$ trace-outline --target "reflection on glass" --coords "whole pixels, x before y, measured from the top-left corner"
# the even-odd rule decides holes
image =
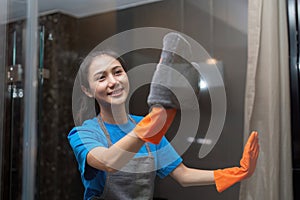
[[[230,66],[244,64],[245,45],[248,37],[234,27],[240,26],[225,18],[221,20],[215,18],[215,12],[227,3],[226,10],[238,10],[235,5],[242,7],[237,1],[226,0],[221,3],[214,0],[212,8],[212,0],[196,1],[186,1],[178,0],[168,1],[150,0],[98,1],[90,0],[80,1],[66,0],[58,1],[38,0],[39,7],[38,26],[43,27],[42,32],[35,31],[42,34],[43,40],[38,42],[37,50],[39,46],[37,65],[25,66],[26,32],[27,1],[4,0],[0,2],[1,9],[5,8],[8,3],[6,27],[5,37],[6,51],[5,64],[1,65],[1,76],[5,77],[1,86],[5,87],[0,95],[4,111],[0,109],[1,116],[5,116],[3,122],[4,129],[1,141],[3,145],[1,168],[1,180],[5,183],[1,191],[2,199],[22,199],[23,144],[24,138],[24,100],[28,92],[24,89],[25,79],[24,74],[28,66],[39,75],[37,82],[39,87],[36,97],[38,109],[38,116],[27,120],[27,125],[33,121],[37,123],[37,141],[38,149],[37,153],[35,182],[36,199],[82,199],[83,190],[75,159],[66,138],[68,132],[74,125],[71,105],[72,89],[75,77],[82,58],[97,44],[111,36],[123,31],[138,27],[148,27],[153,26],[169,28],[183,32],[193,37],[204,46],[208,46],[216,59],[207,60],[208,64],[218,64],[221,59],[224,63],[224,67],[228,65],[227,61],[230,60]],[[131,67],[150,62],[156,62],[159,52],[151,52],[146,50],[142,53],[133,53],[129,55],[125,55]],[[209,98],[202,98],[201,122],[198,139],[192,140],[196,144],[209,144],[209,141],[202,140],[209,118],[208,104]],[[195,194],[182,193],[166,194],[162,189],[174,186],[172,182],[162,182],[163,187],[155,194],[156,197],[177,198],[193,198]],[[226,125],[234,132],[238,132],[242,129],[240,120],[233,125]],[[227,38],[222,47],[231,53],[227,53],[215,44],[217,40],[223,37]],[[142,109],[148,110],[139,103],[133,103],[132,110],[143,113]],[[235,99],[231,110],[241,110],[242,106],[239,100]],[[199,82],[199,87],[204,90],[208,87],[204,79]],[[193,159],[188,162],[198,162],[198,165],[210,165],[201,160]],[[205,189],[200,189],[203,196],[210,196],[212,192]],[[236,77],[241,77],[242,69],[234,70]],[[199,147],[193,152],[186,152],[187,156],[199,151]],[[237,196],[236,191],[229,191],[230,196]],[[236,17],[243,19],[244,13],[238,13]],[[235,143],[232,148],[239,148],[239,144]],[[235,85],[229,85],[228,88],[234,90]],[[231,48],[232,41],[236,44],[235,48]],[[141,95],[146,96],[146,88]],[[228,121],[231,121],[229,112]],[[34,102],[28,102],[28,106]],[[43,69],[38,71],[39,66]],[[230,21],[230,25],[226,21]]]

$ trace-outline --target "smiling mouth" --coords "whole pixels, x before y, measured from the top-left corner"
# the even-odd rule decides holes
[[[113,97],[116,97],[121,95],[123,91],[123,88],[119,88],[121,89],[116,89],[109,93],[108,94]]]

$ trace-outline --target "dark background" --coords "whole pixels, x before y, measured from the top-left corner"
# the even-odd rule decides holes
[[[83,190],[75,158],[67,140],[67,134],[74,125],[72,113],[72,92],[74,80],[82,58],[97,45],[109,37],[126,30],[141,27],[161,27],[176,30],[187,34],[198,42],[215,58],[223,62],[224,70],[224,80],[227,98],[227,112],[224,128],[219,140],[213,150],[203,159],[198,158],[200,144],[194,143],[182,156],[186,166],[205,169],[215,169],[238,165],[242,152],[243,133],[244,91],[247,57],[247,1],[233,0],[214,1],[214,11],[212,17],[209,12],[209,1],[185,0],[167,0],[117,11],[108,12],[83,18],[75,18],[59,12],[41,16],[38,23],[45,28],[45,36],[51,34],[53,38],[45,37],[44,60],[44,68],[50,71],[50,77],[39,82],[39,112],[37,184],[36,195],[38,199],[48,200],[59,199],[83,199]],[[6,183],[2,195],[3,199],[21,199],[22,157],[22,120],[17,117],[22,116],[22,99],[18,99],[14,103],[21,108],[16,111],[17,116],[13,117],[13,122],[7,120],[4,138],[9,138],[5,146],[3,174],[2,178]],[[220,199],[237,200],[239,195],[239,183],[220,194],[216,192],[215,186],[209,186],[182,188],[169,177],[162,180],[156,179],[155,197],[165,199],[208,199],[215,200]],[[126,54],[125,58],[131,68],[146,63],[158,61],[160,52],[152,49],[143,49]],[[147,85],[138,89],[130,100],[130,110],[133,114],[142,115],[146,114],[148,110],[146,99],[149,89]],[[210,116],[210,99],[207,91],[202,91],[200,98],[201,119],[197,137],[203,137],[208,127]],[[17,29],[19,41],[22,44],[22,29],[24,25],[22,21],[9,23],[9,28],[13,30]],[[13,100],[9,94],[6,98],[8,106]],[[172,131],[176,129],[176,124],[166,137],[173,138]],[[8,50],[7,55],[11,54],[12,44],[8,44]],[[7,61],[7,66],[11,65],[9,55]],[[10,138],[12,132],[18,137]],[[11,33],[6,36],[11,41]],[[22,53],[18,57],[23,62]],[[11,113],[6,105],[6,113]],[[16,129],[11,130],[11,122]],[[12,169],[8,163],[12,163]],[[12,180],[7,174],[11,174]]]

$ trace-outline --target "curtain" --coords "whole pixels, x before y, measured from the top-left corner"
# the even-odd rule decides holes
[[[290,116],[289,72],[288,53],[288,36],[286,9],[286,1],[280,0],[248,0],[248,56],[245,101],[244,133],[245,142],[252,130],[257,130],[259,133],[260,153],[257,164],[256,170],[252,177],[242,182],[240,189],[240,200],[289,200],[293,199],[292,182],[291,139]]]

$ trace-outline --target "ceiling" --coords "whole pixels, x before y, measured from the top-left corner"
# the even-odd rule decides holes
[[[39,14],[43,15],[44,14],[56,12],[60,12],[71,15],[75,17],[79,18],[110,11],[123,9],[137,6],[154,2],[160,1],[162,0],[38,0]],[[8,21],[12,21],[24,18],[26,15],[26,9],[27,5],[26,0],[8,0]]]

